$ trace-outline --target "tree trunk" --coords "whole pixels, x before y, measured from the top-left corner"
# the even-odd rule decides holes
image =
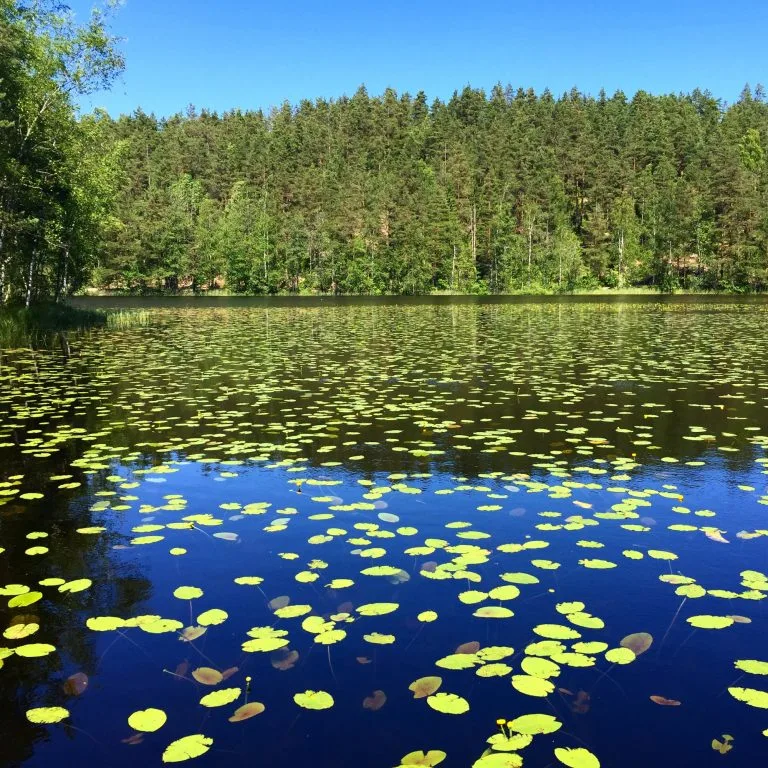
[[[530,222],[528,229],[528,282],[530,283],[531,276],[532,262],[532,244],[533,226],[533,222]]]
[[[0,307],[6,302],[6,258],[3,251],[5,231],[4,226],[0,226]]]
[[[476,206],[474,203],[472,209],[471,232],[471,254],[473,265],[476,265],[477,251],[477,215]]]
[[[55,303],[59,303],[62,295],[66,295],[67,272],[69,257],[69,250],[67,246],[63,246],[59,253],[59,257],[57,266],[56,281],[54,293],[54,299]]]
[[[622,288],[623,284],[623,271],[622,273],[623,266],[624,244],[624,234],[623,230],[619,232],[618,251],[618,277],[617,282],[618,288]]]
[[[25,307],[29,308],[31,304],[33,293],[33,283],[35,268],[36,256],[36,252],[34,249],[30,258],[25,299]]]

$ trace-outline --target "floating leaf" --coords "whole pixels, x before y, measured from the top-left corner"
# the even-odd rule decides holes
[[[469,709],[469,703],[463,698],[455,694],[440,692],[427,697],[427,704],[433,709],[442,713],[456,715],[466,713]]]
[[[488,618],[501,619],[513,617],[514,613],[510,609],[500,606],[485,606],[474,610],[473,616],[481,618]]]
[[[378,633],[377,631],[369,634],[365,634],[363,637],[364,641],[374,644],[386,645],[394,643],[396,639],[394,635]]]
[[[558,664],[548,659],[540,657],[526,656],[521,663],[521,667],[527,675],[545,679],[558,676],[561,670]]]
[[[736,699],[756,708],[764,709],[768,709],[768,692],[749,688],[737,687],[729,687],[728,692]]]
[[[648,556],[654,559],[665,560],[677,560],[677,555],[671,552],[660,550],[648,550]]]
[[[69,711],[63,707],[55,706],[50,707],[34,708],[26,711],[26,716],[29,721],[36,724],[52,724],[57,723],[66,718],[70,715]]]
[[[738,669],[749,674],[768,675],[768,662],[755,660],[738,660],[734,662],[734,666]]]
[[[686,620],[694,627],[700,629],[709,629],[714,630],[726,628],[734,624],[733,618],[729,616],[697,615],[697,616],[690,617]]]
[[[298,693],[293,696],[293,700],[297,705],[306,709],[317,710],[322,710],[331,708],[334,704],[334,699],[328,692],[308,690],[303,693]]]
[[[162,757],[162,761],[166,763],[175,762],[179,762],[198,757],[206,753],[210,748],[213,743],[213,739],[200,734],[195,734],[184,737],[173,742],[164,750]]]
[[[488,594],[484,592],[475,590],[471,590],[460,593],[457,598],[464,604],[473,604],[481,602],[488,598]]]
[[[38,643],[34,644],[28,644],[17,647],[15,650],[16,655],[29,658],[38,657],[42,657],[48,655],[56,650],[55,646],[43,643]]]
[[[255,576],[242,576],[234,579],[234,582],[239,585],[244,585],[257,586],[261,584],[265,580],[261,577]]]
[[[175,632],[183,628],[182,622],[172,619],[155,618],[155,620],[143,622],[138,625],[142,631],[152,634],[159,634]]]
[[[198,615],[197,620],[198,624],[205,626],[213,626],[222,624],[228,617],[228,613],[220,609],[210,609]]]
[[[360,574],[371,576],[397,576],[401,571],[401,569],[391,566],[381,565],[383,566],[374,566],[362,570]]]
[[[590,629],[602,629],[605,625],[602,619],[585,612],[575,612],[566,615],[567,620],[577,626]]]
[[[26,607],[35,603],[42,599],[43,595],[41,592],[33,591],[22,594],[16,595],[9,600],[8,607],[13,608],[22,607]]]
[[[520,595],[520,590],[514,584],[507,584],[509,585],[504,585],[491,589],[488,595],[491,599],[503,601],[515,599]]]
[[[511,679],[512,686],[518,691],[523,694],[535,697],[545,697],[554,691],[554,685],[547,679],[525,675],[513,675]]]
[[[523,764],[523,760],[521,756],[513,752],[490,752],[489,752],[473,763],[471,768],[520,768]]]
[[[369,604],[365,604],[356,608],[357,612],[364,616],[379,616],[388,614],[396,611],[399,607],[399,603],[373,603]]]
[[[134,712],[128,718],[128,724],[134,731],[149,732],[154,732],[158,730],[165,724],[167,717],[164,711],[156,708],[150,708]]]
[[[91,617],[86,620],[86,626],[93,631],[112,631],[124,626],[125,624],[125,620],[117,617]]]
[[[508,723],[510,730],[524,734],[533,735],[554,733],[562,727],[562,723],[550,714],[526,714],[518,717]]]
[[[223,706],[231,703],[239,698],[241,694],[241,688],[237,687],[235,688],[227,688],[218,690],[203,696],[199,703],[203,706],[211,708],[216,707]]]
[[[288,639],[279,637],[263,637],[254,639],[244,642],[241,647],[244,652],[271,652],[287,646],[289,642]]]
[[[477,658],[483,661],[499,661],[508,657],[514,654],[514,648],[507,646],[490,646],[478,650],[476,653]]]
[[[501,733],[497,733],[490,737],[487,741],[495,751],[510,752],[523,749],[532,743],[533,737],[527,734],[514,733],[507,735]]]
[[[605,654],[606,660],[612,664],[625,665],[631,663],[636,659],[636,655],[630,648],[624,647],[620,647],[618,648],[610,649]]]
[[[433,768],[443,762],[447,756],[445,752],[438,750],[431,750],[426,753],[422,751],[415,751],[408,754],[401,758],[398,768],[405,766],[420,766],[428,768]]]
[[[312,611],[311,605],[300,605],[296,604],[278,608],[274,612],[276,616],[283,619],[294,618],[306,615]]]
[[[199,598],[203,596],[203,590],[197,587],[191,586],[182,586],[174,590],[173,595],[177,598],[183,600],[190,600]]]
[[[311,583],[318,580],[321,576],[319,574],[313,571],[303,571],[296,574],[294,578],[300,583]]]
[[[417,620],[424,623],[429,623],[434,621],[438,619],[438,614],[434,611],[429,610],[421,612],[417,616]]]
[[[570,768],[600,768],[600,763],[597,757],[588,750],[584,748],[556,748],[554,751],[555,757],[562,763]]]
[[[346,637],[346,631],[339,629],[333,629],[316,634],[314,638],[314,642],[326,645],[331,645],[341,641]]]
[[[335,624],[333,621],[326,621],[323,617],[317,616],[309,616],[303,620],[301,627],[307,632],[315,634],[328,631],[334,628]]]
[[[604,652],[608,649],[608,644],[601,641],[590,641],[588,642],[582,642],[574,643],[571,647],[573,651],[579,654],[596,654]]]
[[[355,582],[351,579],[340,578],[336,578],[331,581],[327,586],[328,588],[333,589],[341,589],[348,588],[354,585]]]
[[[474,654],[460,653],[455,654],[451,654],[436,661],[436,665],[442,668],[453,670],[469,669],[484,662]]]
[[[582,636],[579,632],[569,627],[555,624],[541,624],[533,627],[534,633],[551,640],[556,640],[577,639]]]
[[[39,630],[39,624],[35,623],[21,623],[19,624],[15,624],[7,628],[3,633],[4,638],[12,640],[18,640],[30,636]]]
[[[713,749],[723,755],[730,751],[733,747],[732,745],[733,737],[724,733],[722,742],[716,739],[712,739],[711,745]]]
[[[511,673],[512,669],[509,665],[502,663],[491,663],[480,667],[475,670],[476,675],[483,678],[498,677],[503,677]]]

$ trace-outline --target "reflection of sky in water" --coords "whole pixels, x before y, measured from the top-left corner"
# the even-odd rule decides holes
[[[734,659],[767,658],[765,601],[705,597],[683,601],[659,575],[681,572],[706,588],[742,592],[740,571],[767,569],[765,539],[744,540],[735,534],[764,526],[766,475],[761,474],[759,436],[765,424],[765,343],[744,337],[757,320],[748,312],[637,311],[510,307],[366,308],[330,310],[169,313],[155,329],[83,339],[68,366],[40,354],[42,378],[52,374],[50,394],[31,380],[42,405],[74,383],[96,397],[74,421],[101,435],[91,442],[68,441],[62,454],[34,460],[7,446],[7,474],[26,473],[23,489],[46,488],[45,500],[4,506],[0,583],[32,584],[45,576],[90,577],[95,587],[64,599],[54,590],[24,612],[41,616],[40,642],[54,642],[60,653],[40,660],[10,658],[0,673],[6,707],[68,706],[72,723],[34,729],[12,717],[24,739],[41,736],[25,764],[129,765],[139,759],[159,764],[161,751],[174,739],[199,732],[215,739],[211,751],[189,765],[393,766],[411,750],[443,749],[448,767],[472,765],[499,718],[534,712],[556,714],[564,727],[522,751],[526,765],[549,765],[554,747],[587,745],[606,766],[757,764],[766,755],[765,717],[722,691],[739,676]],[[580,630],[583,640],[605,640],[612,648],[630,632],[649,631],[656,643],[631,665],[563,668],[548,700],[518,694],[507,677],[483,679],[470,670],[440,670],[434,662],[468,641],[515,647],[514,675],[539,623],[569,624],[553,607],[560,601],[582,601],[606,628]],[[232,582],[241,575],[261,575],[266,598],[288,595],[317,614],[335,614],[343,603],[398,602],[399,610],[382,617],[358,617],[339,644],[321,647],[295,618],[275,622],[259,589]],[[192,605],[192,617],[212,607],[228,611],[229,619],[188,646],[170,634],[86,632],[87,616],[156,614],[190,623],[190,603],[171,597],[178,585],[198,585],[206,594]],[[266,712],[241,724],[226,722],[236,705],[206,711],[197,701],[212,689],[170,675],[185,659],[195,666],[240,667],[223,686],[244,686],[245,674],[252,677],[250,699],[265,703]],[[482,581],[427,579],[418,572],[424,562],[448,563],[456,553],[403,554],[429,537],[490,549],[489,562],[469,567]],[[510,620],[473,617],[478,606],[458,601],[460,591],[498,587],[501,574],[522,571],[540,578],[504,605],[516,613]],[[287,630],[299,662],[287,672],[272,668],[269,654],[243,654],[248,629],[271,624]],[[467,698],[471,711],[456,717],[435,712],[407,690],[412,680],[437,673],[443,690]],[[403,482],[422,493],[386,492],[375,510],[335,511],[332,519],[310,520],[336,502],[312,501],[313,495],[365,503],[363,479],[381,485]],[[630,520],[596,518],[599,524],[576,530],[536,529],[603,512],[633,495],[607,489],[656,490]],[[222,526],[151,532],[166,538],[146,546],[130,545],[131,528],[210,513],[223,520]],[[242,460],[262,454],[270,458],[233,466],[182,461],[165,475],[132,475],[132,470],[183,456],[167,452],[176,440],[187,453]],[[413,525],[419,533],[369,540],[388,551],[381,559],[360,558],[346,539],[366,535],[354,523],[376,523],[385,531]],[[130,735],[127,715],[150,706],[166,710],[169,723],[134,746],[119,743]],[[696,614],[741,615],[753,620],[721,631],[692,630],[685,619]],[[90,477],[68,464],[89,449],[101,457],[142,452],[142,462],[109,460]],[[291,696],[309,688],[330,691],[336,706],[322,713],[300,710]],[[25,558],[23,536],[33,530],[49,531],[50,556]],[[544,488],[531,493],[515,472],[549,485],[598,483],[601,488],[573,487],[560,499]],[[405,584],[360,574],[362,568],[383,564],[401,568],[411,576]],[[64,697],[59,685],[78,670],[90,677],[88,690],[77,699]],[[69,472],[91,486],[57,494],[43,478]],[[327,563],[316,583],[300,585],[293,577],[315,558]],[[713,542],[700,531],[668,530],[679,524],[722,529],[730,544]],[[270,502],[264,515],[244,515],[221,504]],[[185,509],[139,512],[139,506],[162,507],[167,494],[182,494]],[[723,733],[735,735],[734,751],[724,758],[709,747]],[[110,473],[141,483],[113,497],[93,494],[117,487]],[[534,540],[548,541],[547,548],[509,553],[495,547]],[[383,709],[366,712],[361,703],[377,689],[388,695]],[[368,632],[392,633],[396,644],[376,646],[361,639]],[[618,564],[608,571],[585,568],[578,561],[595,557]],[[349,531],[322,544],[307,542],[330,527]],[[109,531],[93,538],[74,533],[74,528],[104,524]],[[635,453],[637,465],[624,470],[604,461]],[[306,456],[303,473],[270,461]],[[587,713],[571,711],[578,691],[590,692]],[[680,708],[661,707],[648,701],[653,694],[682,701]],[[335,578],[355,579],[353,588],[331,591],[324,586]],[[387,480],[390,472],[431,473],[431,477]],[[415,616],[428,609],[440,614],[436,622],[420,625]],[[676,552],[675,561],[652,559],[647,550]],[[560,562],[557,570],[535,568],[532,558]],[[339,485],[311,486],[306,478],[341,480]],[[263,531],[276,519],[288,520],[285,530]],[[737,685],[767,688],[751,674]],[[35,439],[28,430],[4,428],[7,434]],[[100,501],[128,508],[90,511]],[[461,531],[480,531],[490,538],[464,539]],[[212,537],[222,531],[238,534],[237,542]],[[258,448],[269,441],[298,452]],[[645,553],[643,560],[628,559],[625,549]],[[380,511],[398,516],[398,523],[378,519]],[[445,528],[453,521],[469,521],[471,528]],[[489,488],[435,494],[459,486]],[[169,556],[170,547],[185,547],[186,556]],[[235,440],[251,442],[233,454]]]

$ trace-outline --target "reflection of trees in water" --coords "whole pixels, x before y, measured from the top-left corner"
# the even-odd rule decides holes
[[[78,534],[75,529],[95,525],[94,514],[88,510],[94,500],[91,487],[88,493],[72,496],[72,492],[51,494],[17,512],[12,505],[0,508],[0,535],[7,549],[0,557],[0,584],[20,583],[43,592],[43,599],[25,608],[7,609],[7,598],[3,598],[0,620],[4,629],[19,615],[40,624],[39,632],[22,641],[5,641],[12,647],[31,642],[45,642],[56,646],[57,652],[41,658],[11,657],[5,660],[0,678],[0,765],[16,765],[31,757],[35,741],[46,738],[46,727],[33,725],[26,720],[25,712],[34,706],[67,705],[62,687],[68,676],[76,672],[95,675],[99,659],[95,648],[101,636],[85,629],[85,619],[92,615],[134,616],[140,604],[152,596],[152,583],[140,573],[138,564],[122,561],[112,547],[123,539],[114,529],[95,536]],[[60,472],[64,466],[86,487],[87,477],[81,471],[69,467],[68,460],[75,457],[75,446],[68,446],[52,462],[39,461],[34,464],[36,481]],[[89,577],[94,583],[88,590],[74,594],[60,594],[56,587],[39,587],[38,582],[47,577],[58,577],[68,581]],[[41,544],[50,548],[46,555],[25,556],[25,547]],[[33,530],[50,533],[47,539],[28,540],[24,537]]]

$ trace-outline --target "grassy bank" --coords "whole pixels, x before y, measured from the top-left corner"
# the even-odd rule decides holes
[[[22,307],[0,307],[0,347],[5,348],[30,347],[44,345],[58,333],[83,330],[96,327],[105,327],[113,329],[121,329],[149,325],[150,313],[144,310],[128,311],[111,311],[107,312],[82,309],[65,304],[43,303],[28,308]]]

